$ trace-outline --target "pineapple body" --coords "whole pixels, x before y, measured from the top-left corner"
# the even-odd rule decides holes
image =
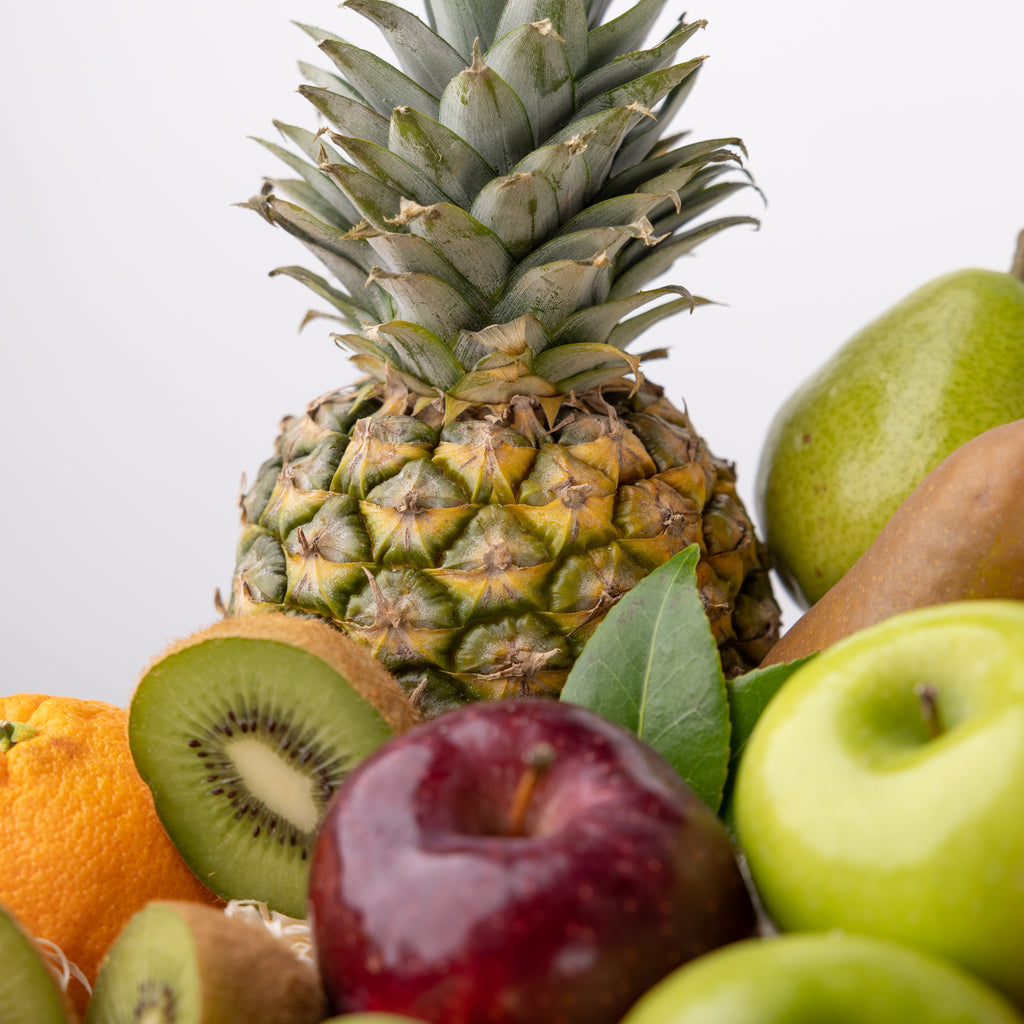
[[[325,618],[365,644],[399,678],[427,716],[468,700],[535,695],[557,696],[585,641],[615,601],[652,570],[692,543],[699,545],[698,581],[727,676],[755,667],[777,637],[778,615],[768,582],[764,551],[735,492],[733,468],[712,455],[687,418],[656,390],[587,393],[560,406],[553,431],[538,403],[529,400],[493,408],[473,408],[446,425],[435,406],[411,415],[416,402],[401,389],[363,388],[338,391],[314,402],[303,418],[286,420],[274,457],[265,464],[243,504],[245,522],[233,594],[236,614],[280,607]]]
[[[662,131],[688,94],[702,58],[675,64],[676,53],[703,23],[679,24],[655,47],[636,49],[663,5],[645,0],[604,24],[601,0],[432,0],[425,20],[382,0],[350,0],[344,5],[372,20],[395,47],[401,70],[333,35],[310,29],[341,75],[305,69],[312,84],[302,90],[329,124],[316,133],[279,125],[301,156],[269,144],[301,177],[271,182],[248,205],[299,239],[331,273],[331,280],[299,267],[282,268],[326,299],[343,330],[334,336],[366,378],[312,402],[305,416],[285,420],[275,451],[242,501],[243,527],[229,614],[282,608],[324,618],[367,645],[398,677],[428,715],[468,700],[559,693],[575,658],[609,607],[645,575],[690,544],[699,544],[702,597],[729,676],[756,665],[778,635],[778,612],[769,585],[764,551],[736,494],[732,467],[711,455],[685,415],[642,377],[641,358],[627,349],[654,322],[701,304],[681,286],[646,287],[679,257],[747,216],[699,222],[700,215],[749,181],[722,180],[741,160],[737,138],[694,143],[662,138]]]

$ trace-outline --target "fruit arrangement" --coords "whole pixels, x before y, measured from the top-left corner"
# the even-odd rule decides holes
[[[9,830],[0,882],[0,1021],[293,1024],[682,1024],[801,1020],[1024,1022],[1024,918],[1024,430],[1024,236],[1011,274],[971,270],[934,282],[866,329],[783,406],[765,443],[758,483],[763,542],[736,491],[736,474],[645,372],[654,351],[629,351],[653,326],[710,301],[660,279],[703,242],[752,218],[708,213],[751,183],[741,140],[670,135],[705,58],[684,56],[703,23],[681,20],[656,44],[647,41],[663,5],[642,0],[613,17],[602,0],[431,0],[424,18],[383,0],[347,0],[389,43],[395,63],[322,29],[307,28],[332,70],[305,68],[318,130],[279,125],[289,147],[265,144],[297,177],[273,180],[245,205],[299,240],[322,266],[282,268],[323,300],[360,377],[284,420],[274,450],[243,497],[236,570],[218,620],[156,654],[126,707],[23,693],[0,699],[0,806]],[[782,638],[770,569],[810,608]]]

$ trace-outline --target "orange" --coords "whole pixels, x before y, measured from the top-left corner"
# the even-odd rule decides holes
[[[103,702],[33,694],[0,697],[0,900],[34,937],[55,943],[93,984],[104,955],[127,921],[151,899],[182,899],[218,904],[219,900],[199,882],[181,858],[156,815],[150,791],[137,772],[128,745],[126,710]],[[84,986],[73,980],[69,993],[80,1011],[88,1000]]]

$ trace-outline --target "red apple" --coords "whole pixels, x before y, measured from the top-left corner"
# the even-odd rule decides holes
[[[755,914],[727,832],[664,759],[630,732],[585,709],[547,699],[474,704],[443,715],[389,742],[358,766],[339,789],[326,815],[310,868],[310,918],[325,986],[336,1012],[389,1011],[441,1024],[614,1024],[640,995],[675,967],[717,946],[753,934]]]

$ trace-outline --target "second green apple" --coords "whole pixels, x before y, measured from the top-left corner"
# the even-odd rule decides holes
[[[798,601],[807,606],[818,600],[864,552],[912,489],[948,454],[988,428],[1024,417],[1024,232],[1011,273],[974,269],[951,273],[922,287],[853,337],[781,407],[770,429],[762,454],[756,495],[762,526],[782,580]]]

